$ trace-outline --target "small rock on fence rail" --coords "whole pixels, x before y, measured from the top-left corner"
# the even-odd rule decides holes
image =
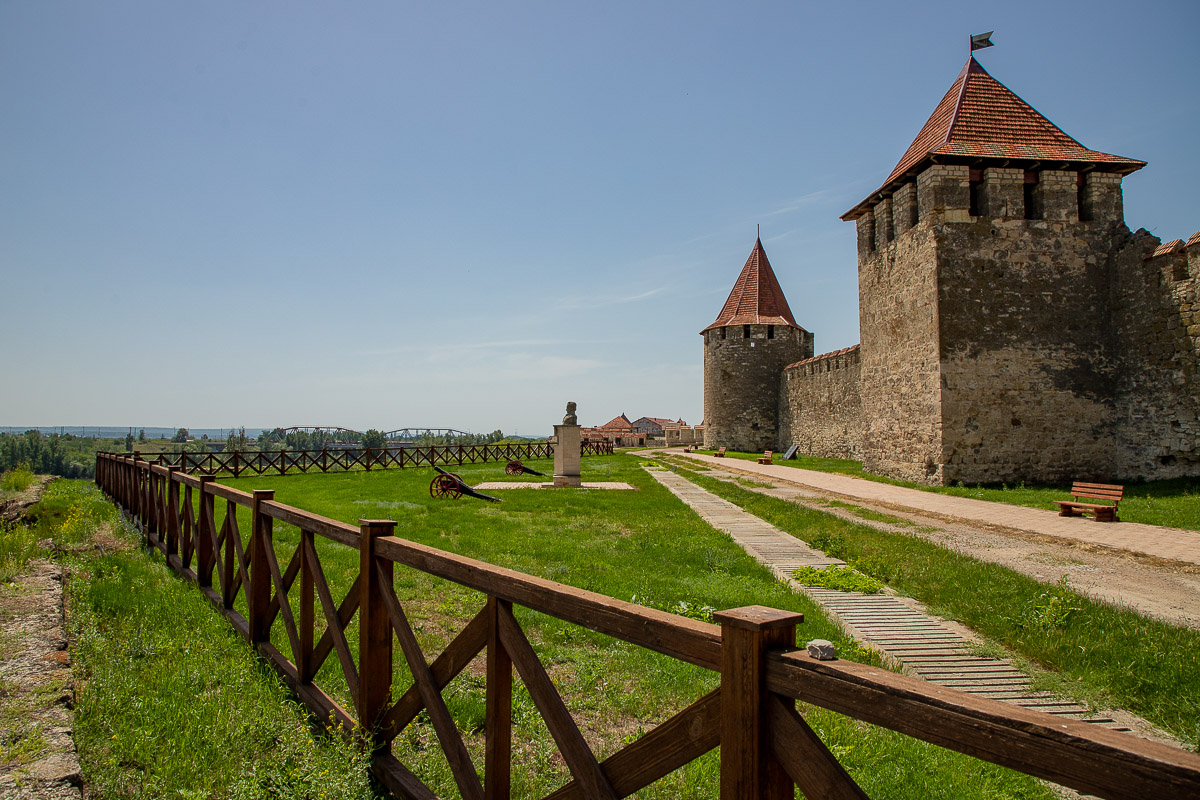
[[[819,660],[836,660],[837,656],[835,646],[828,640],[817,639],[807,642],[807,651],[809,655]]]

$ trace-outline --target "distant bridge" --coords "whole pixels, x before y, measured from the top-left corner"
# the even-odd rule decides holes
[[[406,443],[419,441],[424,438],[450,435],[455,436],[471,435],[470,432],[449,428],[417,427],[404,427],[385,432],[388,442]],[[364,432],[337,426],[293,426],[288,428],[276,429],[270,432],[278,431],[285,435],[289,433],[326,434],[331,437],[329,441],[336,444],[354,444],[360,440]]]

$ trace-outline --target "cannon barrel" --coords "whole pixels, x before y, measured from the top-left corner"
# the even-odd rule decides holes
[[[490,502],[500,502],[500,499],[477,492],[474,488],[467,484],[457,475],[434,465],[434,469],[439,473],[439,477],[435,477],[431,485],[431,494],[435,496],[448,496],[456,498],[461,495],[465,495]]]
[[[526,474],[545,477],[544,473],[532,469],[526,466],[519,460],[514,459],[509,461],[506,465],[505,470],[507,474],[511,475]]]

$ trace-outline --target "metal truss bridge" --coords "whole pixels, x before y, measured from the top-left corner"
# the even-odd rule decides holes
[[[273,430],[272,434],[306,433],[311,435],[318,434],[335,444],[354,444],[360,440],[364,432],[337,426],[295,426]],[[450,428],[418,427],[411,426],[386,431],[385,435],[389,443],[407,443],[416,442],[428,437],[470,435],[470,432]]]

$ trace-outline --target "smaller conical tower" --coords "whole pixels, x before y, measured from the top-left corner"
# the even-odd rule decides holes
[[[754,452],[778,447],[779,390],[782,372],[786,365],[813,356],[813,335],[797,324],[760,241],[756,239],[753,249],[716,320],[700,333],[704,338],[704,410],[706,446]]]

